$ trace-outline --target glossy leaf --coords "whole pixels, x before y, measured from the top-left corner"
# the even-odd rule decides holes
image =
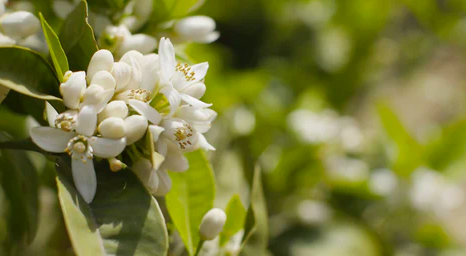
[[[49,50],[49,52],[59,80],[63,83],[63,79],[65,72],[69,70],[68,60],[58,38],[56,34],[44,18],[42,14],[39,14],[43,31]]]
[[[59,82],[56,77],[52,68],[40,54],[25,48],[14,46],[16,47],[0,47],[0,85],[8,88],[22,94],[32,97],[44,100],[62,100],[55,96],[59,96],[58,88]]]
[[[88,11],[88,7],[86,1],[82,0],[76,7],[67,17],[62,26],[59,36],[60,41],[69,63],[69,69],[73,71],[83,71],[87,70],[88,65],[92,56],[98,49],[91,26],[87,23]]]
[[[260,169],[256,167],[254,173],[253,182],[250,194],[250,205],[246,217],[246,222],[244,228],[245,232],[242,241],[241,255],[264,255],[268,244],[268,220],[266,204],[262,188],[261,173]]]
[[[38,178],[36,169],[29,159],[28,155],[22,151],[0,149],[0,182],[3,193],[8,204],[1,207],[9,210],[10,213],[7,220],[8,225],[9,241],[4,245],[8,244],[8,247],[20,246],[24,241],[31,242],[35,235],[37,229],[38,215]],[[0,141],[12,139],[4,133],[0,133]]]
[[[225,212],[227,216],[227,220],[223,229],[220,235],[220,246],[222,246],[235,234],[243,228],[246,216],[246,210],[242,204],[239,196],[236,195],[232,197],[227,206]]]
[[[70,238],[74,249],[77,255],[158,255],[163,256],[167,254],[168,246],[168,235],[166,230],[165,221],[157,202],[147,191],[130,169],[114,173],[110,171],[106,162],[95,163],[98,183],[96,196],[91,204],[87,205],[74,187],[70,174],[70,164],[62,159],[58,159],[57,183],[60,202]]]
[[[204,2],[204,0],[163,0],[164,4],[167,9],[167,10],[171,16],[177,18],[182,17],[189,13],[194,11],[200,7]]]
[[[200,240],[199,230],[199,226],[203,217],[209,210],[213,208],[213,203],[215,195],[215,186],[213,172],[210,164],[201,150],[185,154],[189,161],[190,167],[186,172],[180,173],[170,173],[173,185],[171,190],[166,197],[166,203],[171,218],[185,245],[189,255],[193,255]]]

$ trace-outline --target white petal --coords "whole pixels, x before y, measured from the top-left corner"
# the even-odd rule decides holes
[[[89,83],[90,83],[94,75],[99,71],[100,71],[104,70],[109,72],[111,71],[113,66],[114,60],[113,56],[111,52],[107,50],[99,50],[93,55],[89,64],[87,72],[87,76],[86,78],[88,82]]]
[[[209,121],[211,117],[211,113],[202,108],[198,108],[187,105],[182,106],[177,109],[175,116],[179,118],[184,119],[188,121],[195,121],[202,122]]]
[[[199,83],[190,84],[181,89],[180,92],[191,96],[197,99],[199,99],[205,94],[206,88],[205,84],[201,82],[197,82]]]
[[[162,164],[162,169],[166,169],[173,172],[182,172],[186,171],[189,167],[189,163],[187,159],[183,154],[176,152],[171,152],[165,157],[165,161]]]
[[[163,81],[167,81],[174,75],[175,71],[176,60],[173,46],[169,39],[165,38],[160,39],[159,50],[159,57],[161,72],[160,74]]]
[[[168,155],[167,154],[168,149],[168,145],[164,138],[162,136],[157,142],[156,147],[156,151],[160,154],[164,156]]]
[[[80,100],[84,93],[86,88],[86,76],[84,70],[79,72],[74,72],[67,78],[66,82],[62,83],[59,88],[65,105],[68,108],[73,109],[77,109],[79,105]]]
[[[199,134],[198,144],[200,148],[201,148],[208,151],[214,151],[216,150],[212,145],[208,143],[204,135],[203,134]]]
[[[169,116],[173,115],[180,104],[181,99],[180,96],[180,95],[172,86],[168,85],[164,87],[159,91],[167,98],[167,99],[170,105],[170,111]]]
[[[40,28],[40,21],[32,13],[25,11],[16,11],[18,12],[9,13],[5,14],[0,21],[0,25],[2,32],[9,37],[17,40],[25,38],[30,36],[38,32]]]
[[[156,192],[158,188],[159,182],[159,178],[155,169],[153,169],[150,174],[150,176],[146,184],[146,186],[149,192],[150,193],[152,194]]]
[[[41,148],[46,151],[54,153],[60,153],[65,152],[68,143],[72,138],[76,136],[76,134],[72,132],[67,132],[60,129],[49,127],[33,127],[30,131],[30,135],[34,143]]]
[[[16,44],[16,41],[13,39],[0,33],[0,46],[4,47],[11,46],[12,46]]]
[[[125,102],[120,100],[116,100],[112,101],[107,104],[102,112],[98,114],[98,122],[101,122],[107,118],[111,117],[115,117],[123,119],[127,117],[129,111],[127,106]]]
[[[157,173],[159,180],[158,188],[157,189],[153,195],[158,196],[164,196],[171,190],[172,184],[171,178],[169,176],[166,170],[158,170]]]
[[[114,78],[110,72],[106,71],[103,70],[96,73],[93,77],[91,81],[91,84],[96,84],[100,86],[106,90],[110,90],[108,89],[114,90],[116,85],[116,82]]]
[[[86,90],[83,96],[83,102],[80,104],[83,106],[87,106],[85,105],[91,106],[95,109],[96,113],[100,113],[104,109],[106,105],[114,95],[114,90],[106,90],[102,87],[99,85],[95,84],[91,84]]]
[[[149,192],[156,191],[156,190],[158,186],[159,180],[155,172],[155,170],[153,170],[151,161],[147,159],[143,158],[138,160],[137,160],[135,164],[131,168],[133,171],[138,177],[142,183],[146,186],[149,191]],[[155,178],[154,176],[155,173]]]
[[[216,26],[215,21],[211,18],[207,16],[192,16],[182,19],[175,23],[174,28],[175,32],[179,34],[183,37],[188,38],[195,37],[199,35],[205,35],[215,30]]]
[[[137,112],[147,118],[149,122],[156,125],[160,123],[161,119],[161,115],[153,108],[148,104],[144,102],[137,100],[131,100],[131,98],[128,102],[131,107]]]
[[[80,160],[76,159],[72,159],[72,172],[74,183],[77,189],[88,205],[93,200],[96,192],[97,184],[96,175],[92,159],[85,163]]]
[[[84,106],[79,112],[77,117],[76,124],[76,132],[83,135],[88,136],[92,136],[94,133],[96,128],[97,122],[97,114],[93,107],[89,106]]]
[[[126,138],[116,139],[101,138],[97,137],[93,136],[95,137],[91,137],[89,141],[93,149],[93,152],[95,156],[102,158],[110,158],[115,157],[122,153],[126,146]]]
[[[151,132],[153,140],[154,143],[158,141],[160,135],[164,130],[164,128],[160,126],[154,125],[149,125],[149,131]]]
[[[131,78],[131,74],[132,70],[131,66],[124,62],[115,62],[113,66],[112,72],[111,72],[114,77],[116,81],[116,91],[120,91],[125,88],[128,84]]]
[[[185,94],[180,94],[180,98],[185,102],[193,106],[193,107],[200,108],[207,108],[213,105],[211,104],[205,103],[189,95]]]
[[[52,105],[48,102],[46,102],[46,110],[47,120],[50,127],[55,127],[55,120],[58,115],[58,113]]]
[[[191,71],[195,73],[194,76],[194,82],[197,82],[204,78],[206,76],[209,66],[208,62],[205,62],[201,63],[191,66]]]
[[[126,140],[127,145],[130,145],[139,140],[143,137],[146,132],[148,124],[147,122],[147,118],[143,116],[137,115],[133,115],[128,117],[124,120],[125,122],[126,135],[127,141]]]
[[[104,137],[106,138],[117,139],[121,138],[125,136],[125,124],[123,119],[115,117],[109,117],[99,124],[98,129],[99,133]]]
[[[125,38],[118,48],[118,54],[121,56],[125,54],[127,52],[131,50],[135,50],[143,54],[147,54],[153,52],[157,46],[157,41],[154,37],[143,34],[136,34]]]
[[[123,55],[123,56],[120,61],[125,63],[131,66],[132,71],[130,80],[128,84],[125,88],[127,90],[140,88],[140,84],[142,80],[142,78],[141,63],[143,59],[143,55],[136,51],[132,50]]]
[[[200,133],[204,133],[210,130],[211,126],[212,126],[210,121],[209,123],[208,121],[206,122],[190,122],[193,126],[196,131]]]
[[[149,54],[144,56],[144,58],[143,62],[141,66],[142,74],[141,89],[143,89],[147,90],[151,92],[154,92],[155,86],[157,83],[159,78],[157,73],[159,68],[158,61],[158,55],[156,54]]]
[[[210,33],[202,36],[202,37],[199,36],[192,39],[194,42],[207,44],[215,41],[220,37],[220,33],[218,31],[214,31]]]
[[[70,12],[74,9],[74,5],[71,3],[67,1],[61,0],[54,0],[52,6],[54,12],[58,17],[62,19],[66,19],[66,18]]]

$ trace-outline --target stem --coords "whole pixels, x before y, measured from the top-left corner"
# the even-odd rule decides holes
[[[194,256],[198,256],[201,249],[205,240],[203,240],[201,239],[198,244],[196,252],[194,255]]]

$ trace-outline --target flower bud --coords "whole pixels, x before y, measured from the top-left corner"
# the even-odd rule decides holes
[[[17,40],[25,38],[30,36],[38,32],[40,28],[40,21],[32,13],[24,11],[20,11],[16,12],[10,13],[4,15],[0,22],[0,26],[3,33],[8,36],[12,38]]]
[[[157,170],[156,172],[159,182],[157,190],[155,192],[151,193],[156,196],[164,196],[170,191],[172,186],[172,182],[171,179],[166,170]]]
[[[136,35],[132,35],[125,37],[125,38],[121,43],[118,48],[117,53],[120,56],[124,55],[127,51],[135,50],[143,54],[147,54],[153,52],[157,46],[157,41],[154,37],[143,34],[134,34]]]
[[[125,87],[126,90],[135,89],[139,89],[140,84],[142,80],[142,76],[141,67],[140,63],[143,61],[144,57],[140,52],[133,50],[132,50],[125,53],[119,61],[127,64],[131,66],[131,77],[126,88]]]
[[[115,117],[123,119],[127,117],[128,113],[128,108],[125,102],[124,101],[116,100],[117,101],[112,101],[108,103],[104,109],[98,116],[98,121],[101,122],[107,118],[111,117]]]
[[[132,69],[131,66],[126,63],[122,62],[118,62],[114,63],[113,68],[111,72],[114,77],[116,81],[116,91],[120,91],[125,88],[128,84],[131,78]]]
[[[93,77],[91,81],[91,84],[96,84],[100,86],[106,90],[110,90],[108,89],[114,90],[116,85],[116,82],[114,78],[110,72],[106,71],[98,71]]]
[[[104,70],[110,72],[112,69],[113,64],[114,60],[113,56],[111,52],[107,50],[100,50],[93,54],[87,70],[87,82],[90,83],[94,75],[98,72]]]
[[[111,171],[116,172],[120,171],[121,169],[126,168],[126,165],[122,162],[119,160],[115,158],[109,158],[108,160],[110,168]]]
[[[91,84],[84,92],[82,105],[88,105],[93,106],[97,113],[100,113],[105,107],[108,102],[112,97],[114,92],[113,90],[105,90],[102,86],[95,84]]]
[[[133,115],[128,117],[124,120],[125,124],[126,130],[127,145],[130,145],[139,140],[143,137],[147,129],[148,123],[147,119],[143,116],[137,115]]]
[[[98,129],[99,133],[104,137],[113,139],[117,139],[121,138],[126,135],[125,134],[125,123],[123,119],[115,117],[109,117],[103,121],[99,124]]]
[[[160,135],[164,130],[164,128],[156,125],[149,125],[149,131],[151,132],[153,141],[154,143],[157,142],[158,139]]]
[[[61,83],[60,88],[60,92],[63,98],[64,103],[67,108],[73,109],[77,109],[79,105],[80,100],[85,91],[86,87],[85,73],[84,71],[76,72],[67,71],[65,74],[65,78],[63,83]]]
[[[215,41],[219,37],[219,33],[215,31],[216,26],[215,22],[212,18],[205,16],[192,16],[180,20],[176,22],[174,26],[174,30],[182,40],[199,42],[200,43],[209,43]]]
[[[204,240],[213,240],[222,230],[225,224],[227,217],[224,211],[222,210],[217,208],[213,208],[206,213],[203,218],[200,225],[200,231],[201,239]]]

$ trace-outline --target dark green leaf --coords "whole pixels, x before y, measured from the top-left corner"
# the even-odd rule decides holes
[[[245,232],[243,237],[241,255],[264,255],[267,247],[268,239],[268,220],[266,204],[262,188],[261,174],[260,169],[256,167],[253,180],[250,197],[250,206],[247,213],[245,226],[244,228]]]
[[[212,168],[201,149],[185,155],[189,161],[190,167],[185,173],[169,173],[173,183],[172,190],[166,195],[166,203],[171,218],[185,245],[189,255],[193,255],[200,240],[199,226],[203,217],[209,210],[213,208],[213,203],[215,195],[215,186]]]
[[[25,152],[13,150],[0,149],[0,182],[8,204],[5,208],[9,210],[8,217],[8,238],[9,236],[8,246],[21,245],[21,241],[31,242],[35,235],[37,229],[38,215],[38,179],[36,171]],[[7,135],[0,133],[0,141],[11,139]]]
[[[68,59],[69,65],[69,69],[73,71],[83,71],[87,70],[88,65],[92,56],[98,49],[91,26],[87,23],[88,11],[87,3],[83,0],[76,7],[66,18],[59,34],[59,39]]]
[[[167,254],[168,246],[168,235],[166,229],[165,221],[157,202],[147,191],[134,174],[128,169],[115,173],[110,171],[107,163],[95,163],[98,184],[96,196],[91,204],[87,205],[76,190],[70,177],[70,168],[69,163],[62,159],[58,159],[57,182],[60,202],[70,238],[74,249],[78,256],[87,255],[158,255],[163,256]]]
[[[58,77],[61,83],[63,81],[64,73],[69,70],[68,60],[57,36],[53,30],[44,18],[40,12],[39,16],[40,16],[41,23],[45,37],[54,66]]]
[[[0,47],[0,85],[28,96],[44,100],[62,100],[55,96],[59,96],[58,87],[59,89],[59,82],[56,77],[52,68],[42,56],[35,52],[25,48],[19,47]]]
[[[220,235],[220,246],[222,246],[235,234],[243,228],[246,216],[246,210],[242,204],[239,196],[235,194],[231,199],[226,208],[225,212],[227,216],[227,220],[223,229]]]

